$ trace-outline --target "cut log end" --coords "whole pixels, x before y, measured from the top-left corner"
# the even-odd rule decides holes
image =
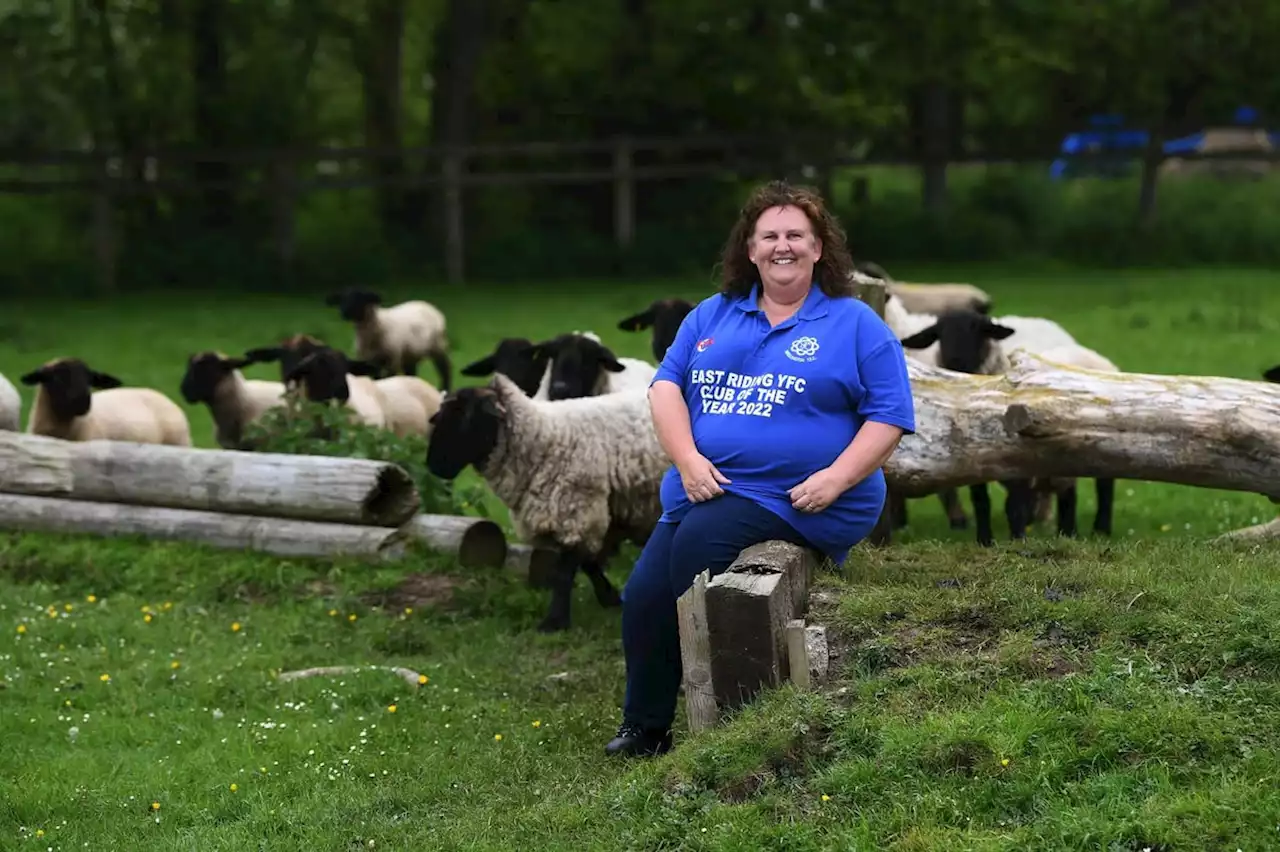
[[[419,509],[420,499],[415,484],[407,472],[398,465],[386,464],[378,472],[375,485],[370,491],[362,505],[362,516],[365,523],[378,526],[394,526]]]
[[[501,529],[495,522],[484,518],[465,516],[423,514],[415,517],[404,527],[405,531],[435,550],[454,555],[462,566],[478,568],[501,568],[508,557],[508,545]]]

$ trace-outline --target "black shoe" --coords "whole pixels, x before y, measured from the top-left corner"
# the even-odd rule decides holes
[[[672,735],[670,729],[647,729],[635,724],[623,723],[619,728],[615,737],[604,747],[607,755],[640,756],[655,756],[663,754],[672,748]]]

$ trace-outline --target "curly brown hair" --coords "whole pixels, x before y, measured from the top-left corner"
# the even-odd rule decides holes
[[[746,296],[760,277],[758,270],[748,256],[747,243],[760,216],[769,209],[780,206],[794,206],[805,213],[817,238],[822,241],[822,257],[815,263],[814,278],[819,288],[829,297],[853,296],[853,287],[850,278],[856,267],[847,246],[845,232],[814,187],[793,185],[783,180],[774,180],[758,186],[747,199],[721,251],[719,291],[727,295]]]

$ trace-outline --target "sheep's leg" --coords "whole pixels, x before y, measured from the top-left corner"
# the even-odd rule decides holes
[[[451,376],[452,368],[450,359],[448,353],[440,350],[429,352],[429,357],[433,364],[438,374],[440,383],[439,388],[443,393],[449,393],[451,389]]]
[[[1112,536],[1112,522],[1115,482],[1114,478],[1099,478],[1095,480],[1097,500],[1097,508],[1093,528],[1095,533],[1100,533],[1107,536]]]
[[[954,530],[962,530],[967,528],[968,520],[962,505],[956,488],[946,488],[937,493],[949,520],[949,527]]]
[[[1059,535],[1067,537],[1076,537],[1078,533],[1077,524],[1077,499],[1078,493],[1076,483],[1074,480],[1068,485],[1056,491],[1057,513],[1057,523]]]
[[[978,543],[983,546],[992,546],[994,542],[991,525],[991,504],[986,482],[969,486],[970,496],[973,507]]]
[[[582,563],[582,570],[588,577],[592,585],[598,603],[604,607],[616,607],[622,604],[621,596],[616,588],[607,577],[599,561],[591,559]]]
[[[891,515],[892,523],[893,527],[901,529],[907,526],[908,520],[907,504],[906,499],[902,494],[894,489],[889,488],[887,501]]]
[[[1027,530],[1033,509],[1034,497],[1031,487],[1030,480],[1026,479],[1003,480],[1001,483],[1007,490],[1005,505],[1005,512],[1012,541],[1026,539]]]
[[[416,376],[419,362],[419,359],[415,358],[407,358],[403,360],[399,373],[405,375]]]
[[[581,555],[570,548],[562,551],[551,582],[551,598],[548,612],[537,628],[539,632],[554,632],[568,629],[570,625],[571,598],[576,575],[581,563]]]

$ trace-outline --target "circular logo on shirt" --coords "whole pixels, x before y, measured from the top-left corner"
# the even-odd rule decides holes
[[[816,338],[809,336],[803,336],[794,340],[785,354],[791,359],[795,361],[813,361],[816,354],[819,348],[819,344]]]

